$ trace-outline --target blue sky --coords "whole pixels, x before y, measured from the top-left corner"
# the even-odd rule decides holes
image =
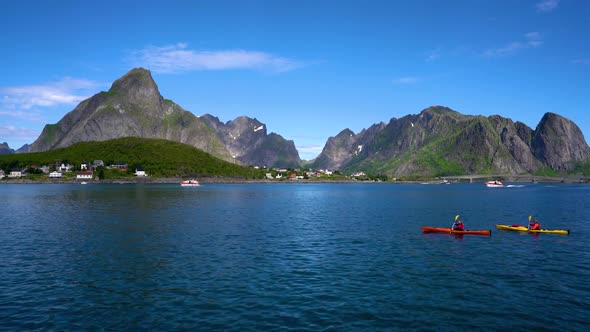
[[[559,113],[577,123],[588,140],[590,125],[586,111],[590,94],[590,1],[558,0],[503,1],[180,1],[12,1],[3,3],[0,18],[0,140],[15,149],[36,139],[46,123],[56,123],[82,100],[108,88],[112,82],[134,67],[150,68],[162,95],[198,116],[209,113],[226,122],[244,114],[267,124],[267,130],[294,141],[302,159],[311,159],[320,153],[327,139],[348,127],[356,133],[376,123],[418,112],[431,105],[444,105],[465,114],[486,116],[496,114],[523,122],[534,129],[545,112]]]

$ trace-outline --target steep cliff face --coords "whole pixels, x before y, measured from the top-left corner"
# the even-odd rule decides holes
[[[321,154],[316,159],[315,165],[336,167],[346,171],[360,170],[396,176],[419,175],[436,176],[470,174],[522,174],[531,173],[545,166],[555,169],[570,169],[574,162],[589,159],[589,149],[578,127],[572,122],[560,116],[549,113],[545,115],[535,131],[520,122],[516,122],[496,115],[488,117],[463,115],[446,107],[434,106],[423,110],[419,115],[409,115],[398,119],[394,118],[385,126],[375,127],[372,136],[365,136],[362,149],[355,151],[355,147],[361,146],[359,139],[346,129],[334,138],[330,138]]]
[[[109,91],[100,93],[82,102],[56,124],[46,125],[41,135],[30,147],[30,152],[44,151],[69,146],[80,141],[101,141],[124,137],[161,138],[172,140],[191,145],[222,159],[233,160],[217,136],[211,129],[195,116],[173,102],[162,98],[150,72],[144,69],[139,68],[132,70],[113,83]]]
[[[317,169],[326,169],[337,170],[351,160],[355,152],[362,150],[362,146],[357,143],[357,138],[354,132],[349,129],[345,129],[334,137],[329,137],[321,153],[313,162],[310,166]]]
[[[262,123],[255,118],[253,119],[246,116],[241,116],[224,124],[216,117],[209,114],[205,114],[199,118],[210,127],[219,137],[233,158],[246,165],[273,167],[298,167],[301,162],[300,158],[293,141],[286,140],[280,135],[273,133],[267,134],[266,125]]]
[[[366,154],[367,144],[371,142],[375,136],[385,128],[385,124],[382,122],[373,125],[367,129],[363,129],[359,134],[356,134],[348,128],[342,131],[337,135],[328,139],[322,151],[310,165],[310,167],[318,169],[340,170],[355,158]]]
[[[567,170],[573,168],[575,162],[590,159],[590,150],[578,126],[570,120],[553,113],[546,113],[541,120],[534,132],[531,144],[532,150],[535,156],[547,166],[557,170]]]

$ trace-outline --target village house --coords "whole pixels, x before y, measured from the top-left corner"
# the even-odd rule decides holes
[[[5,177],[5,173],[4,170],[0,169],[0,179],[4,178]]]
[[[354,173],[353,172],[352,177],[362,177],[367,175],[364,172],[360,171]]]
[[[77,173],[76,179],[91,180],[93,177],[93,172],[89,171],[81,171]]]
[[[147,175],[144,169],[140,168],[137,168],[135,172],[135,176],[142,177],[148,176]]]
[[[63,164],[63,163],[58,167],[58,171],[65,172],[71,172],[73,165],[69,164]]]
[[[24,175],[24,171],[21,169],[17,169],[15,168],[14,170],[13,168],[8,176],[10,178],[19,178],[23,176]]]
[[[266,175],[265,175],[267,179],[273,179],[273,177],[271,173],[266,173]]]
[[[54,172],[50,172],[49,177],[50,178],[60,178],[64,175],[59,171],[52,171]]]
[[[89,163],[85,162],[83,162],[82,164],[81,162],[80,169],[84,171],[84,170],[87,171],[89,170]]]

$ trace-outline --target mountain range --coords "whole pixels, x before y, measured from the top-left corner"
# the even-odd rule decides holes
[[[398,119],[393,117],[388,124],[380,123],[356,134],[347,128],[334,137],[329,138],[322,152],[309,166],[316,168],[332,168],[351,172],[360,170],[377,174],[385,174],[393,176],[421,175],[434,176],[473,174],[525,174],[532,173],[544,168],[560,171],[573,170],[577,163],[587,161],[590,157],[590,150],[580,130],[575,123],[557,114],[547,112],[534,130],[522,123],[496,115],[487,117],[464,115],[446,107],[432,106],[415,115],[408,115]]]
[[[77,142],[90,141],[102,141],[124,137],[157,138],[171,140],[191,145],[220,159],[248,165],[275,167],[299,166],[300,160],[294,142],[286,140],[275,133],[267,134],[266,127],[257,120],[242,117],[224,124],[209,114],[200,118],[171,101],[163,98],[149,71],[141,68],[135,68],[113,83],[109,91],[99,93],[83,101],[73,110],[67,114],[56,124],[46,125],[40,136],[29,148],[29,152],[39,152],[69,146]]]
[[[546,113],[534,130],[523,123],[496,115],[490,117],[465,115],[443,106],[432,106],[419,113],[375,124],[357,134],[347,129],[328,139],[320,155],[312,161],[302,163],[307,167],[351,172],[357,171],[394,176],[420,175],[433,176],[472,174],[528,174],[546,168],[558,171],[572,170],[578,163],[590,160],[590,150],[580,130],[575,123],[555,113]],[[239,164],[283,168],[301,166],[302,162],[293,142],[275,133],[267,133],[266,124],[243,115],[225,123],[209,113],[198,117],[173,102],[162,97],[149,71],[136,67],[114,82],[108,92],[101,92],[83,101],[57,123],[46,125],[38,139],[30,145],[25,145],[16,152],[37,152],[55,149],[86,141],[104,141],[124,137],[155,138],[171,140],[190,145],[221,159]],[[0,153],[15,153],[5,142],[0,145]]]

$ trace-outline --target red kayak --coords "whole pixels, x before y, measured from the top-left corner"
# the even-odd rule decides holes
[[[491,234],[491,230],[467,230],[461,231],[457,230],[453,230],[450,228],[435,227],[425,226],[420,227],[422,228],[423,233],[438,233],[459,234],[466,234],[481,235],[490,236]]]

